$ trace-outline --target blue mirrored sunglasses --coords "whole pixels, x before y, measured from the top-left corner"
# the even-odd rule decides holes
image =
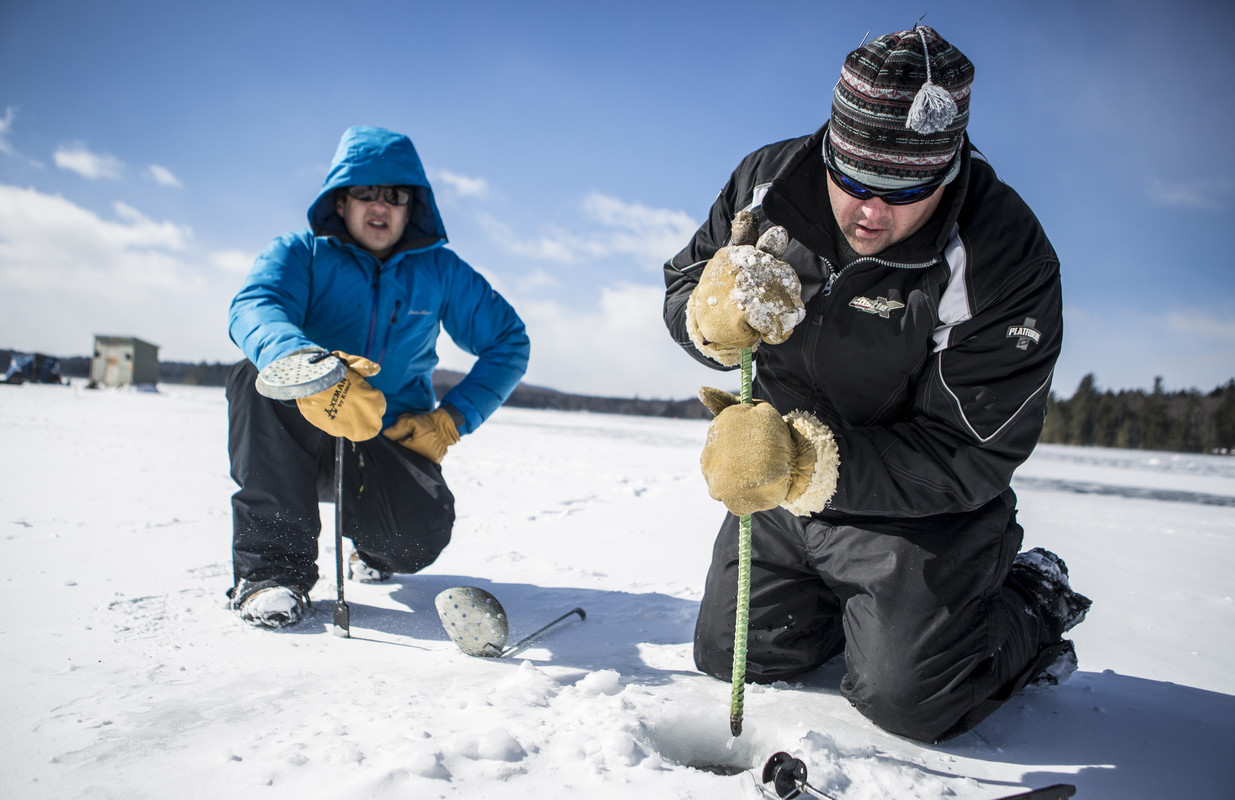
[[[864,201],[876,197],[891,205],[909,205],[925,199],[933,193],[943,182],[950,169],[951,161],[943,172],[931,181],[916,187],[894,190],[880,190],[872,189],[854,180],[841,172],[835,163],[829,140],[825,145],[825,163],[828,171],[833,180],[843,191],[851,196]]]
[[[398,206],[405,206],[410,202],[412,195],[411,188],[403,186],[352,186],[347,189],[348,196],[364,202],[376,202],[379,198],[388,204]]]

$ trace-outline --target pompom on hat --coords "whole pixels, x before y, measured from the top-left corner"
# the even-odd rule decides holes
[[[834,92],[828,139],[835,166],[855,181],[879,190],[898,190],[922,185],[944,175],[947,183],[958,173],[961,160],[957,157],[967,123],[974,68],[968,58],[929,27],[919,25],[913,29],[880,36],[848,54]]]

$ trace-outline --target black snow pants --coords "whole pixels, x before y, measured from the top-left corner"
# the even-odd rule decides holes
[[[308,592],[317,581],[318,536],[321,528],[319,502],[335,501],[335,439],[306,421],[294,403],[285,403],[260,396],[253,385],[258,371],[247,359],[235,365],[229,373],[226,394],[229,404],[229,450],[232,477],[240,488],[233,496],[233,581],[274,582]],[[454,498],[443,479],[440,466],[380,435],[366,442],[345,442],[343,498],[343,531],[369,565],[394,572],[417,572],[433,562],[449,542],[455,516]]]
[[[1010,490],[976,511],[918,519],[848,518],[842,520],[796,517],[780,508],[752,515],[752,570],[747,667],[747,681],[767,683],[802,675],[843,652],[847,671],[839,689],[854,707],[886,731],[922,741],[938,742],[971,728],[1034,677],[1059,654],[1059,642],[1029,609],[1023,595],[1004,583],[1023,538],[1015,518],[1015,494]],[[725,680],[731,680],[737,584],[738,518],[728,514],[718,536],[695,631],[695,659],[699,670]]]

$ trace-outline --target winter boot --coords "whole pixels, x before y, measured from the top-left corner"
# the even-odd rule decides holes
[[[348,579],[368,584],[377,584],[386,582],[392,578],[394,572],[369,565],[357,551],[353,550],[348,560]]]
[[[298,589],[277,584],[271,581],[253,583],[243,579],[231,592],[233,609],[237,610],[242,620],[255,627],[278,629],[290,627],[302,622],[312,604],[306,594]]]
[[[1077,670],[1079,666],[1074,644],[1071,640],[1063,639],[1056,648],[1058,654],[1054,660],[1046,665],[1044,669],[1034,678],[1029,683],[1033,686],[1054,686],[1066,682]]]
[[[1053,638],[1058,638],[1084,620],[1091,603],[1090,599],[1072,590],[1069,583],[1067,567],[1063,560],[1053,553],[1042,548],[1034,548],[1015,557],[1009,578],[1010,582],[1037,608],[1031,610],[1036,617],[1040,611],[1048,630]]]

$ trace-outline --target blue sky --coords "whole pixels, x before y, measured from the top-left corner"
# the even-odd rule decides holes
[[[527,322],[534,346],[528,381],[578,393],[686,398],[700,385],[732,383],[678,352],[660,323],[661,264],[685,244],[740,157],[766,143],[810,133],[826,120],[841,61],[863,38],[909,27],[921,16],[977,65],[969,132],[1000,173],[1034,208],[1063,261],[1066,334],[1054,389],[1066,397],[1089,371],[1103,388],[1196,387],[1207,391],[1235,376],[1235,271],[1234,14],[1227,3],[1003,2],[557,2],[178,2],[0,1],[0,346],[65,355],[88,354],[95,334],[133,335],[158,344],[164,360],[231,361],[240,356],[226,334],[226,309],[255,255],[275,236],[303,226],[341,131],[353,124],[381,125],[411,135],[429,171],[453,248],[502,290]],[[442,366],[466,369],[467,357],[446,345]]]

